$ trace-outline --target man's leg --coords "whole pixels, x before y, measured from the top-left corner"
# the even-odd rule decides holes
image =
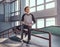
[[[23,38],[23,30],[21,33],[21,41]]]
[[[25,33],[25,29],[28,27],[25,25],[22,26],[21,35],[21,39],[23,39],[23,34]],[[27,34],[26,33],[26,35],[27,35]]]
[[[23,35],[24,31],[23,32],[24,26],[23,24],[21,27],[21,41],[23,39]]]
[[[31,31],[29,27],[28,32],[28,44],[31,39]]]

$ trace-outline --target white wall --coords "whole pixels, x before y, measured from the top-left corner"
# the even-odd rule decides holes
[[[57,14],[56,8],[51,8],[53,9],[49,9],[41,11],[35,12],[33,13],[36,18],[39,17],[45,17],[56,16]]]
[[[56,25],[59,25],[60,27],[60,21],[59,23],[60,19],[60,0],[55,0],[55,6],[57,7],[49,9],[41,11],[35,12],[33,13],[36,18],[43,17],[56,17]]]
[[[57,11],[56,22],[57,25],[60,26],[60,0],[57,0]]]
[[[35,16],[36,17],[45,17],[56,16],[57,14],[57,0],[53,0],[55,1],[55,5],[56,7],[55,8],[47,9],[46,9],[42,11],[35,12],[33,13]]]

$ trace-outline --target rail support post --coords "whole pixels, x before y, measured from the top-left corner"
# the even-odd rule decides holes
[[[49,47],[51,47],[51,32],[49,35]]]

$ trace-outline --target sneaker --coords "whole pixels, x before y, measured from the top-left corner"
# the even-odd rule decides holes
[[[29,44],[30,44],[30,41],[27,41],[23,40],[24,43]]]
[[[27,41],[23,40],[24,43],[29,43]]]
[[[29,44],[27,44],[25,45],[29,47]]]

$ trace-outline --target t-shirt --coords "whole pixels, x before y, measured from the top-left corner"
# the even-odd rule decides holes
[[[29,13],[31,14],[25,14],[27,13],[23,14],[21,22],[22,21],[25,23],[23,24],[29,25],[27,24],[32,24],[32,20],[35,24],[35,19],[33,15],[34,14]]]

